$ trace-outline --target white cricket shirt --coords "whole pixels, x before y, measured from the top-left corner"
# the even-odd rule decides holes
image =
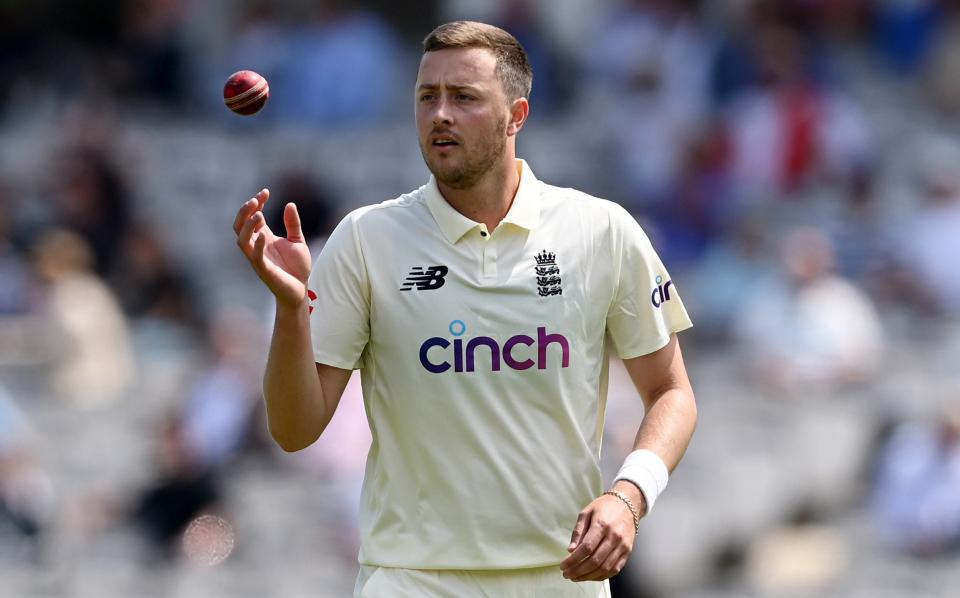
[[[341,368],[360,368],[365,406],[373,438],[362,491],[360,563],[369,565],[422,569],[509,569],[548,566],[562,562],[579,511],[602,492],[599,459],[606,396],[607,334],[622,359],[650,353],[666,345],[671,334],[691,325],[673,283],[636,220],[618,205],[577,191],[543,184],[522,160],[521,182],[509,213],[493,232],[454,210],[441,196],[434,178],[411,194],[351,212],[336,228],[317,259],[311,277],[311,332],[316,361]]]

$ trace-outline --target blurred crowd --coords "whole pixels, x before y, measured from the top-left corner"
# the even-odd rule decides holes
[[[0,398],[0,568],[28,563],[42,570],[58,563],[65,596],[73,576],[63,571],[63,540],[90,547],[120,531],[137,539],[145,565],[183,566],[183,530],[206,513],[244,524],[238,479],[251,486],[279,470],[308,503],[297,516],[327,530],[299,559],[336,561],[345,580],[355,574],[356,508],[368,437],[358,385],[352,383],[329,433],[302,455],[279,455],[266,436],[258,381],[271,323],[270,306],[251,273],[226,259],[234,208],[269,180],[274,196],[297,202],[314,252],[346,210],[403,193],[421,175],[394,180],[391,196],[374,183],[413,141],[411,94],[422,37],[440,21],[470,17],[503,26],[521,39],[533,63],[532,117],[520,140],[520,153],[545,180],[618,201],[643,224],[668,267],[696,326],[682,338],[702,410],[701,427],[672,489],[677,506],[715,481],[749,488],[673,513],[668,504],[645,525],[672,529],[674,566],[696,564],[698,573],[676,576],[643,568],[656,550],[641,539],[632,566],[613,584],[617,596],[726,595],[746,588],[775,595],[787,590],[857,594],[855,549],[868,545],[878,562],[958,564],[960,552],[960,34],[960,3],[949,0],[471,0],[398,3],[333,0],[244,1],[106,0],[66,2],[0,2]],[[614,367],[604,457],[608,471],[626,453],[643,412],[627,378]],[[242,119],[223,108],[219,90],[231,71],[254,69],[270,80],[271,98],[262,114]],[[219,148],[240,140],[270,139],[257,170],[245,172],[236,154],[206,152],[200,174],[187,168],[200,137]],[[788,497],[774,488],[796,462],[826,480]],[[297,150],[304,139],[358,172],[352,188],[330,164],[313,163]],[[730,525],[699,529],[688,517],[708,507]],[[226,182],[243,174],[259,185],[238,196]],[[211,197],[178,198],[189,177],[213,183],[191,183]],[[267,214],[272,228],[282,230],[279,201]],[[144,167],[151,154],[162,153],[168,168]],[[793,445],[771,430],[798,432]]]

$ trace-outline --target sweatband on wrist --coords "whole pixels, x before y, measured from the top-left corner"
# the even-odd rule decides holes
[[[652,451],[645,449],[639,449],[629,454],[625,460],[623,465],[617,474],[614,481],[625,480],[631,482],[639,488],[644,497],[646,504],[646,510],[645,515],[651,512],[658,497],[666,487],[669,479],[669,471],[661,458]]]

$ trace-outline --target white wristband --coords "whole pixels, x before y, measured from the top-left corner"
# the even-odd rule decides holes
[[[643,495],[646,503],[646,515],[651,512],[658,497],[666,487],[669,479],[669,471],[661,458],[652,451],[645,449],[639,449],[629,454],[625,460],[614,481],[626,480],[636,485]]]

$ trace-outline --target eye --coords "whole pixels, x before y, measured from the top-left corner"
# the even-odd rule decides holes
[[[419,99],[421,102],[432,101],[434,97],[435,96],[431,93],[426,93],[421,95]]]
[[[456,96],[458,100],[465,101],[469,101],[475,99],[473,96],[464,93],[460,93]]]

